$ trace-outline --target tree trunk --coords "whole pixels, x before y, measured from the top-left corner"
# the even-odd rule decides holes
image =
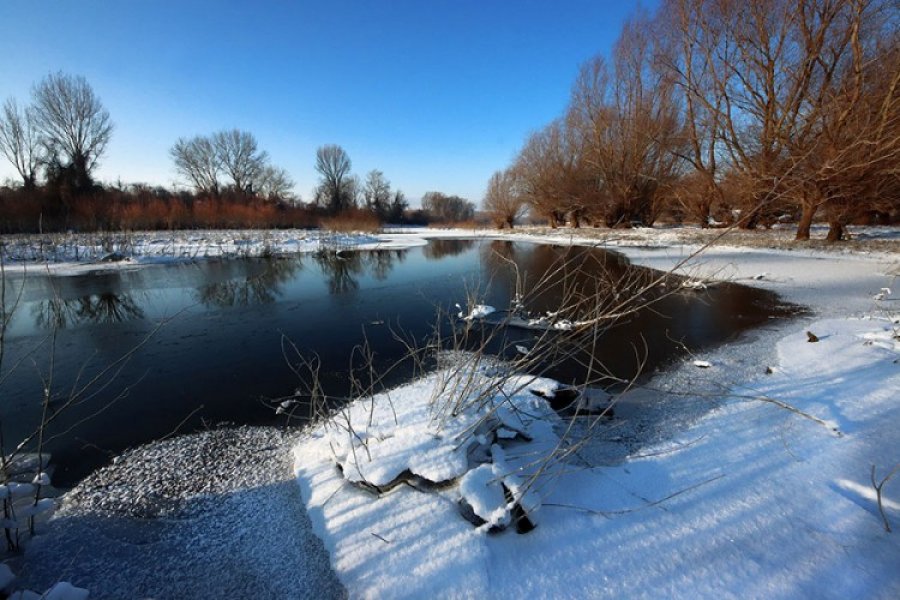
[[[843,224],[839,221],[831,221],[829,224],[830,228],[826,237],[826,242],[835,242],[840,241],[844,239],[844,228]]]
[[[801,219],[800,219],[795,237],[795,240],[810,240],[810,234],[811,226],[818,207],[816,204],[805,204],[802,209]]]
[[[570,214],[571,223],[574,229],[580,228],[580,214],[578,210],[573,210]]]
[[[746,230],[755,230],[757,227],[759,218],[758,215],[758,211],[754,209],[745,215],[742,214],[738,222],[738,228]]]
[[[710,228],[709,220],[711,208],[711,200],[708,198],[699,201],[697,205],[697,214],[699,225],[702,229]]]

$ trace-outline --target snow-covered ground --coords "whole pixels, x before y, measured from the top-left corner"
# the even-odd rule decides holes
[[[316,252],[324,249],[346,250],[399,249],[423,245],[428,242],[415,235],[350,233],[304,230],[225,230],[221,231],[196,231],[62,234],[3,236],[0,243],[7,272],[36,271],[57,275],[72,275],[101,270],[130,269],[148,265],[211,259],[248,258],[274,256],[286,256]]]
[[[833,249],[727,240],[683,264],[704,240],[678,231],[596,232],[551,231],[479,232],[483,237],[615,247],[639,264],[666,269],[677,266],[694,280],[728,279],[776,291],[786,300],[811,307],[811,315],[754,330],[735,342],[684,360],[618,401],[615,421],[562,463],[551,463],[531,482],[539,457],[557,446],[570,424],[549,410],[541,397],[554,393],[551,380],[498,379],[490,368],[473,371],[463,396],[481,399],[468,410],[449,411],[451,385],[437,373],[374,399],[360,399],[333,425],[274,441],[257,432],[226,439],[215,452],[198,452],[197,437],[169,441],[140,450],[89,479],[64,504],[48,533],[35,539],[22,569],[24,584],[43,589],[61,577],[94,591],[92,598],[129,597],[129,591],[156,597],[193,597],[240,582],[243,592],[271,597],[330,597],[348,592],[351,597],[647,597],[900,598],[900,474],[883,486],[882,506],[894,533],[886,533],[870,479],[873,464],[878,481],[900,462],[900,322],[900,262],[894,229],[853,230],[883,241],[874,253],[861,244]],[[473,237],[470,231],[428,231],[391,235],[391,244],[417,244],[427,237]],[[291,458],[310,524],[285,483],[284,460]],[[123,525],[131,505],[164,512],[143,526]],[[519,535],[513,523],[524,513],[537,527]],[[224,487],[208,474],[227,471]],[[585,431],[586,423],[579,420],[568,433]],[[321,568],[328,559],[335,574]]]
[[[538,474],[525,501],[516,492],[535,470],[535,459],[557,444],[562,425],[525,386],[507,394],[484,394],[481,410],[496,416],[496,406],[516,407],[529,400],[527,441],[499,434],[507,423],[462,412],[453,426],[430,416],[450,392],[425,379],[356,405],[332,426],[322,425],[295,446],[295,469],[315,531],[324,541],[337,575],[352,596],[385,597],[727,597],[900,598],[900,475],[883,486],[882,507],[896,533],[886,533],[870,477],[874,465],[878,481],[900,462],[900,307],[897,300],[898,255],[886,251],[874,254],[716,246],[684,264],[697,245],[632,243],[618,247],[636,263],[659,268],[677,267],[694,277],[734,280],[778,291],[786,300],[811,306],[814,315],[753,332],[738,342],[690,359],[621,400],[636,421],[604,432],[562,464],[555,463]],[[523,536],[508,528],[491,534],[492,525],[509,521],[519,503],[538,526]],[[376,495],[358,482],[397,483],[400,474],[414,479]],[[461,516],[460,504],[470,508],[486,522],[477,527]],[[423,492],[422,480],[453,480]],[[504,235],[516,239],[535,239],[527,234]],[[655,423],[653,430],[642,430],[641,423]],[[502,486],[514,475],[519,483]]]

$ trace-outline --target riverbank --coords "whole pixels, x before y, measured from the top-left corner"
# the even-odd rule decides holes
[[[95,271],[137,268],[141,266],[239,258],[284,257],[330,250],[394,250],[424,245],[428,239],[507,239],[567,245],[597,246],[612,249],[642,248],[695,249],[708,244],[721,248],[727,247],[778,250],[801,255],[829,255],[842,254],[886,257],[900,252],[900,227],[861,226],[849,228],[850,240],[828,244],[823,239],[825,226],[813,226],[814,239],[802,242],[793,241],[793,228],[775,228],[767,230],[705,229],[688,226],[667,226],[616,230],[585,228],[520,227],[513,230],[479,229],[452,229],[386,226],[382,233],[338,233],[319,230],[205,230],[68,233],[37,235],[5,235],[0,240],[5,270],[11,274],[37,271],[53,275],[72,275]]]

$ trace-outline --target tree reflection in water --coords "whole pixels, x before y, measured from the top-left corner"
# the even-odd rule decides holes
[[[402,262],[405,258],[406,250],[373,250],[369,251],[323,250],[314,255],[315,260],[326,280],[330,293],[337,295],[355,292],[359,287],[358,277],[364,274],[368,270],[375,279],[385,280],[393,268],[396,261]]]
[[[373,250],[364,253],[367,267],[375,279],[381,281],[386,279],[394,267],[395,262],[404,262],[406,250],[398,249],[396,250]]]
[[[532,245],[517,245],[512,242],[498,240],[482,246],[482,263],[492,282],[514,293],[528,292],[524,298],[527,310],[539,312],[553,311],[571,319],[585,318],[578,312],[594,312],[611,309],[649,283],[654,276],[652,271],[632,266],[623,255],[570,246]]]
[[[90,323],[101,324],[114,324],[144,318],[144,312],[131,294],[107,292],[68,299],[56,297],[34,304],[32,312],[37,328],[51,329]]]
[[[274,258],[264,259],[262,263],[263,267],[260,272],[240,278],[230,279],[226,281],[204,285],[197,289],[197,300],[206,306],[212,306],[222,308],[258,304],[273,303],[282,293],[282,286],[293,278],[303,266],[300,256],[290,258]]]
[[[428,245],[424,246],[422,251],[427,260],[437,260],[449,256],[455,256],[463,253],[473,247],[477,241],[473,240],[451,239],[435,239],[429,241]]]

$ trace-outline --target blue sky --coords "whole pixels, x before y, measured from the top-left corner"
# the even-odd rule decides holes
[[[5,27],[0,43],[0,99],[12,96],[27,102],[32,85],[48,73],[59,70],[86,77],[111,114],[116,130],[97,174],[104,181],[146,182],[171,186],[177,180],[167,151],[177,138],[234,127],[253,132],[276,164],[287,169],[297,183],[296,190],[306,200],[316,183],[314,160],[316,147],[333,142],[347,149],[357,175],[376,168],[415,201],[429,189],[455,194],[480,202],[489,175],[508,164],[527,135],[561,113],[579,64],[597,53],[609,54],[623,20],[637,8],[638,2],[441,0],[275,2],[135,0],[1,0],[0,18]],[[15,175],[6,162],[0,168],[0,179]]]

